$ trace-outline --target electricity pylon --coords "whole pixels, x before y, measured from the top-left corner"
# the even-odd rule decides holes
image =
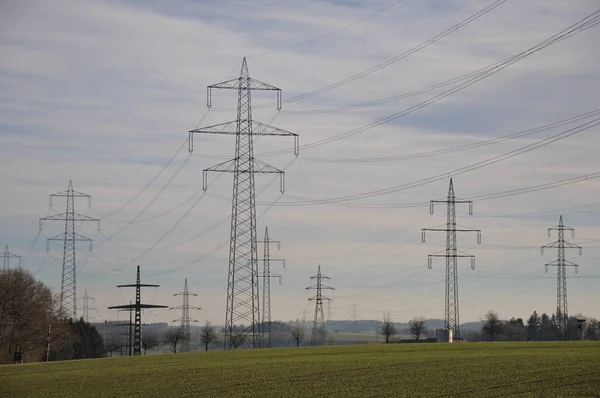
[[[141,303],[141,287],[158,287],[161,285],[147,284],[141,284],[140,279],[140,267],[138,264],[137,269],[137,279],[136,284],[121,285],[117,285],[118,288],[127,287],[136,287],[136,299],[135,304],[131,304],[108,307],[108,309],[132,309],[135,311],[134,332],[133,355],[141,355],[141,310],[151,308],[168,308],[168,306],[147,304]]]
[[[11,259],[18,259],[18,266],[22,265],[21,264],[21,256],[14,254],[10,253],[8,247],[6,244],[4,254],[0,254],[0,257],[3,257],[3,270],[7,271],[10,267]]]
[[[272,341],[271,294],[271,289],[270,278],[278,278],[281,286],[282,277],[279,275],[271,274],[270,268],[270,264],[272,261],[283,262],[283,269],[286,265],[286,259],[272,258],[270,256],[270,244],[276,243],[279,251],[281,247],[280,241],[270,240],[268,232],[268,226],[265,229],[265,237],[263,241],[257,241],[257,243],[263,243],[264,245],[263,261],[262,280],[262,295],[261,318],[261,348],[272,348]]]
[[[447,199],[442,201],[434,200],[430,201],[430,213],[434,214],[434,203],[443,203],[447,204],[447,222],[445,228],[441,227],[427,228],[422,229],[422,241],[425,242],[425,231],[433,231],[446,232],[446,249],[444,254],[438,254],[444,251],[432,254],[428,256],[428,268],[432,269],[432,259],[435,257],[443,257],[446,259],[445,302],[445,327],[448,331],[452,328],[455,338],[460,338],[459,302],[458,285],[458,274],[457,265],[459,257],[466,257],[471,259],[471,269],[475,269],[475,257],[461,251],[461,255],[457,249],[457,232],[477,232],[477,244],[481,243],[481,230],[462,226],[457,229],[456,218],[456,212],[455,205],[458,203],[465,203],[469,204],[469,215],[473,215],[473,206],[472,201],[464,200],[457,200],[455,196],[453,182],[451,177]]]
[[[254,136],[258,135],[294,137],[294,155],[298,154],[299,147],[297,134],[277,128],[252,120],[251,95],[252,90],[276,91],[277,95],[277,109],[281,110],[281,89],[251,78],[249,74],[245,57],[242,63],[240,77],[215,84],[207,87],[207,107],[211,107],[211,89],[225,89],[238,90],[237,120],[189,131],[189,151],[193,152],[193,137],[195,133],[236,135],[235,158],[203,170],[203,189],[207,190],[207,172],[233,172],[233,186],[227,299],[225,321],[225,349],[233,349],[239,341],[245,341],[250,347],[258,348],[260,344],[259,277],[258,266],[255,197],[255,173],[271,173],[280,175],[280,192],[285,192],[284,172],[254,158]]]
[[[200,307],[190,306],[189,301],[189,296],[198,296],[198,294],[189,292],[188,289],[187,278],[185,278],[184,287],[183,292],[174,294],[173,296],[183,296],[183,302],[182,306],[172,307],[168,310],[177,309],[182,309],[182,316],[178,319],[172,321],[175,322],[179,321],[184,335],[180,347],[180,352],[191,352],[191,343],[190,322],[199,322],[195,319],[190,318],[189,313],[190,309],[198,310],[202,309]]]
[[[326,343],[326,327],[323,306],[323,299],[329,302],[332,300],[322,294],[322,289],[336,290],[333,288],[323,283],[324,280],[330,280],[330,278],[321,274],[321,269],[319,264],[317,275],[310,277],[311,281],[316,279],[316,283],[304,289],[307,290],[316,290],[316,295],[308,299],[310,301],[315,301],[315,309],[312,334],[311,339],[311,345],[318,345]]]
[[[84,241],[89,242],[89,249],[91,252],[92,246],[92,240],[75,232],[75,222],[93,221],[98,223],[97,227],[100,232],[100,220],[98,219],[75,213],[74,197],[82,197],[88,199],[88,207],[91,207],[91,196],[80,192],[74,191],[71,180],[69,180],[68,190],[50,195],[49,202],[52,208],[52,197],[66,197],[66,212],[43,218],[39,220],[39,229],[42,229],[43,221],[57,220],[65,222],[65,233],[51,238],[47,239],[47,252],[49,249],[49,241],[63,241],[63,259],[61,284],[60,305],[63,310],[68,314],[72,314],[74,320],[77,319],[76,273],[76,241]]]
[[[573,238],[574,236],[574,229],[564,225],[562,215],[559,217],[559,225],[548,229],[548,236],[550,237],[553,230],[558,231],[558,240],[550,244],[541,246],[541,253],[544,254],[544,248],[558,248],[558,259],[545,265],[545,271],[547,274],[549,266],[557,266],[557,310],[556,314],[558,339],[568,340],[568,319],[567,296],[566,273],[566,266],[574,266],[576,274],[578,271],[578,265],[566,260],[565,253],[565,249],[579,249],[579,255],[582,255],[582,247],[565,241],[564,236],[564,231],[570,231]]]
[[[83,313],[82,317],[85,322],[89,323],[90,320],[94,321],[94,318],[90,317],[89,316],[89,310],[92,310],[97,311],[97,309],[89,306],[89,304],[90,300],[95,303],[95,298],[87,295],[87,290],[85,290],[84,296],[77,299],[83,300]]]

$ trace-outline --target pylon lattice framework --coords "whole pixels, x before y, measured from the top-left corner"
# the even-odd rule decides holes
[[[141,355],[141,309],[158,308],[168,308],[168,306],[147,304],[141,303],[141,288],[146,287],[158,287],[161,285],[147,284],[141,284],[140,279],[140,267],[138,264],[137,269],[137,277],[136,284],[121,285],[117,285],[118,288],[127,287],[136,287],[136,299],[135,304],[131,304],[108,307],[108,309],[124,309],[129,310],[133,309],[135,311],[134,330],[133,355]]]
[[[316,295],[308,299],[310,301],[315,301],[315,309],[312,333],[311,338],[311,345],[320,345],[325,344],[327,338],[326,333],[326,326],[323,308],[323,300],[330,302],[332,299],[322,295],[323,289],[336,290],[333,288],[323,283],[324,280],[330,280],[330,278],[322,274],[320,265],[319,264],[317,275],[310,277],[311,281],[316,279],[316,283],[304,289],[307,290],[316,290]]]
[[[459,257],[466,257],[471,259],[471,269],[475,269],[475,257],[461,251],[460,254],[457,248],[457,232],[477,232],[477,244],[481,243],[481,230],[463,226],[457,229],[456,216],[456,203],[465,203],[469,204],[469,215],[473,215],[473,206],[472,201],[464,200],[457,200],[455,196],[452,177],[450,181],[447,199],[442,201],[434,200],[430,201],[430,213],[434,214],[434,203],[443,203],[447,205],[447,222],[445,228],[441,227],[427,228],[422,229],[422,241],[425,242],[425,231],[431,231],[446,232],[446,247],[445,251],[432,254],[428,256],[428,267],[432,269],[432,259],[435,257],[444,257],[446,261],[445,296],[445,327],[448,332],[452,328],[455,338],[460,338],[459,300],[458,285],[458,274],[457,265]]]
[[[89,306],[90,302],[90,300],[95,303],[95,298],[90,296],[89,297],[86,289],[83,297],[78,298],[78,300],[83,300],[82,311],[82,316],[83,320],[87,323],[94,320],[94,318],[89,316],[89,311],[92,310],[97,311],[97,309]]]
[[[100,220],[98,219],[76,213],[75,210],[74,198],[79,197],[88,198],[88,207],[91,207],[91,196],[80,192],[74,191],[72,181],[69,180],[68,190],[50,195],[49,202],[52,208],[52,197],[66,197],[66,212],[39,219],[39,226],[40,232],[44,221],[56,220],[65,222],[65,233],[51,238],[47,239],[47,252],[49,249],[49,241],[63,241],[63,257],[60,302],[60,306],[67,314],[71,314],[75,321],[77,318],[76,273],[76,241],[88,241],[90,252],[92,248],[92,243],[91,239],[77,233],[75,227],[75,222],[93,221],[97,222],[97,228],[100,232]]]
[[[272,348],[272,324],[271,301],[271,286],[270,282],[271,278],[278,278],[281,286],[282,277],[280,275],[272,274],[270,270],[270,263],[275,261],[279,262],[283,262],[283,269],[286,265],[286,259],[272,258],[270,256],[270,244],[277,243],[279,251],[281,247],[281,243],[277,240],[270,240],[267,226],[265,229],[265,237],[263,241],[257,241],[257,243],[264,243],[263,261],[262,280],[262,294],[261,317],[261,337],[260,344],[261,348]]]
[[[198,296],[198,294],[189,292],[188,287],[187,278],[185,278],[184,287],[183,292],[174,294],[174,296],[183,296],[183,302],[182,306],[173,307],[169,308],[170,310],[175,309],[182,309],[182,316],[178,319],[172,321],[175,322],[180,321],[180,327],[182,330],[184,335],[180,346],[180,352],[191,352],[191,341],[190,322],[199,322],[195,319],[189,317],[189,309],[200,310],[200,307],[190,306],[189,301],[189,296]]]
[[[203,170],[203,189],[207,190],[207,172],[233,172],[233,186],[229,262],[224,344],[226,349],[231,349],[238,345],[240,341],[245,341],[250,347],[257,348],[260,344],[260,326],[258,265],[255,198],[255,173],[271,173],[280,175],[280,192],[284,192],[284,172],[254,158],[254,136],[258,135],[294,137],[294,155],[298,154],[298,135],[293,133],[252,120],[251,95],[252,90],[276,91],[277,95],[277,109],[281,110],[281,89],[251,78],[249,74],[245,57],[242,63],[240,77],[212,85],[207,87],[207,106],[211,108],[211,93],[213,88],[238,90],[237,120],[189,131],[189,151],[193,152],[193,136],[198,133],[209,134],[227,134],[236,136],[235,155],[234,159]]]
[[[9,251],[8,245],[5,245],[5,250],[3,254],[0,254],[1,257],[3,257],[3,270],[7,271],[10,267],[11,259],[18,259],[18,266],[22,265],[21,264],[21,256],[11,253]]]
[[[558,231],[558,240],[550,244],[541,246],[541,254],[544,254],[544,248],[557,248],[558,252],[558,259],[545,265],[545,271],[547,274],[549,266],[557,266],[557,307],[556,314],[558,339],[568,340],[568,319],[567,296],[566,273],[566,266],[574,266],[577,274],[579,266],[567,260],[565,254],[566,249],[579,249],[579,255],[582,255],[582,247],[565,241],[564,236],[564,231],[571,231],[571,236],[574,237],[574,229],[564,225],[562,215],[559,217],[559,225],[548,229],[548,236],[550,237],[553,230]]]

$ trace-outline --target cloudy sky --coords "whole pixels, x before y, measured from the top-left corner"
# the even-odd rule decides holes
[[[196,296],[190,301],[203,309],[192,314],[197,320],[224,323],[232,175],[210,175],[208,191],[202,195],[202,170],[233,157],[234,136],[195,135],[193,154],[187,151],[188,130],[235,119],[236,93],[214,90],[212,109],[206,109],[206,86],[238,76],[242,58],[247,57],[251,76],[283,89],[284,106],[280,113],[273,105],[274,93],[253,93],[254,119],[300,134],[301,155],[294,157],[291,138],[259,138],[254,146],[257,158],[286,171],[286,193],[279,196],[278,181],[267,175],[257,175],[257,208],[259,237],[267,225],[272,239],[281,240],[281,250],[272,249],[271,255],[287,259],[286,269],[273,262],[272,272],[282,275],[282,284],[272,281],[273,318],[286,321],[314,311],[304,290],[319,264],[334,288],[331,319],[349,319],[355,303],[358,318],[374,319],[389,311],[397,322],[417,316],[444,318],[444,262],[440,258],[429,271],[426,257],[445,248],[445,235],[434,232],[421,244],[421,229],[446,223],[443,204],[430,216],[428,200],[445,198],[453,174],[457,197],[475,199],[473,217],[465,204],[457,207],[458,223],[483,230],[481,246],[473,234],[459,234],[459,248],[477,256],[475,271],[465,262],[460,263],[460,321],[476,321],[491,308],[504,317],[527,317],[533,310],[552,313],[556,307],[556,269],[544,273],[544,264],[557,258],[553,249],[540,254],[539,246],[556,240],[545,230],[557,224],[560,213],[577,234],[571,241],[584,247],[582,257],[570,252],[568,258],[580,264],[579,273],[568,270],[569,311],[596,317],[600,251],[600,180],[592,179],[532,192],[511,195],[512,191],[600,173],[598,111],[600,27],[590,27],[463,88],[464,79],[429,90],[424,89],[479,70],[526,51],[597,11],[598,3],[592,0],[509,0],[424,48],[423,44],[495,2],[491,0],[263,1],[95,1],[91,0],[0,1],[0,182],[4,186],[0,211],[0,242],[24,258],[25,267],[55,289],[60,290],[62,247],[53,243],[47,253],[45,240],[65,228],[59,221],[47,222],[38,236],[38,218],[64,211],[65,202],[57,199],[49,209],[47,195],[65,190],[71,178],[75,189],[93,196],[91,209],[85,200],[76,202],[76,211],[102,220],[100,233],[91,222],[77,227],[79,232],[95,240],[91,255],[83,244],[78,251],[77,291],[95,296],[96,320],[116,319],[117,314],[106,307],[134,300],[133,292],[115,285],[135,282],[135,264],[142,266],[142,282],[162,285],[142,292],[144,302],[178,306],[185,277]],[[179,311],[155,310],[146,312],[144,322],[170,321],[180,316]],[[582,118],[504,140],[490,141],[585,114]],[[454,171],[499,157],[499,161],[464,173]],[[508,192],[509,196],[486,198],[481,196]],[[542,141],[556,135],[562,140]]]

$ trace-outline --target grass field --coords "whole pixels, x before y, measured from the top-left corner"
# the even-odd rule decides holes
[[[600,396],[600,342],[528,343],[399,344],[388,345],[376,344],[353,346],[227,351],[217,351],[205,353],[173,354],[0,366],[0,396],[23,397],[247,397],[255,396],[306,397],[458,396],[594,396]]]

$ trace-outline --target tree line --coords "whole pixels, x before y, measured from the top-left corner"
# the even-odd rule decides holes
[[[102,338],[94,326],[85,322],[81,319],[77,320],[67,317],[65,313],[60,307],[60,296],[53,293],[51,289],[40,281],[36,280],[32,274],[21,268],[0,270],[0,363],[14,363],[102,357],[104,353]]]

